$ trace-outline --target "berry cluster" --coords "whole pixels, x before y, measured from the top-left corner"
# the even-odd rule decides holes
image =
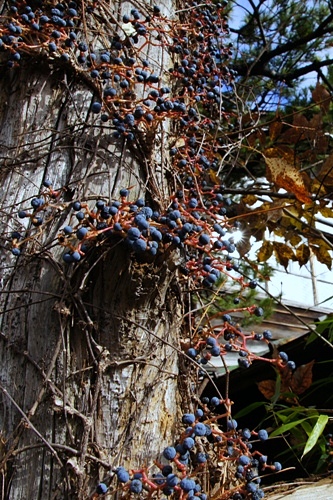
[[[65,248],[63,258],[66,263],[74,263],[80,261],[90,249],[98,244],[111,245],[122,241],[133,254],[155,257],[158,252],[164,252],[168,249],[181,248],[186,251],[186,261],[180,270],[185,274],[190,274],[196,282],[206,287],[212,287],[223,273],[227,275],[231,268],[238,269],[231,261],[230,255],[235,249],[233,234],[239,230],[238,224],[230,225],[226,217],[218,214],[225,210],[223,197],[213,189],[207,194],[218,201],[209,209],[205,208],[203,200],[195,198],[193,191],[186,189],[179,191],[172,197],[170,207],[163,213],[153,210],[143,199],[129,200],[130,191],[126,189],[120,190],[119,199],[108,202],[98,199],[93,207],[88,203],[79,201],[69,204],[62,201],[62,189],[54,190],[50,182],[46,180],[43,184],[45,188],[39,195],[31,199],[30,208],[24,207],[18,212],[18,219],[30,221],[30,225],[23,230],[11,232],[11,250],[14,255],[19,256],[24,246],[44,229],[53,217],[71,207],[71,223],[63,227],[59,234],[57,243]],[[240,285],[253,287],[253,280],[248,284],[243,283],[243,278],[239,277]],[[253,312],[260,315],[259,309]]]
[[[230,47],[223,44],[223,37],[229,32],[224,10],[227,2],[198,4],[194,1],[189,4],[189,10],[183,20],[171,19],[162,14],[160,7],[142,7],[147,11],[143,13],[134,8],[120,20],[103,3],[91,2],[63,2],[53,5],[42,1],[30,6],[30,2],[11,0],[8,12],[1,20],[0,48],[8,57],[6,65],[12,68],[20,64],[23,56],[37,57],[73,70],[81,75],[93,89],[96,97],[91,106],[91,112],[99,116],[102,123],[112,123],[115,138],[123,137],[130,142],[143,136],[146,132],[156,128],[165,118],[170,118],[184,129],[190,129],[195,132],[216,129],[212,118],[228,118],[222,105],[222,90],[234,77],[225,63],[231,54]],[[172,90],[160,82],[166,77],[157,71],[156,64],[145,57],[148,46],[168,48],[174,59],[174,66],[169,70]],[[209,119],[201,114],[209,114]],[[111,37],[110,43],[104,42]]]
[[[100,116],[102,124],[106,122],[112,123],[114,137],[126,138],[127,143],[141,139],[166,119],[170,119],[176,130],[180,129],[180,137],[169,151],[172,171],[180,181],[179,189],[170,200],[169,208],[162,213],[156,212],[142,200],[129,201],[125,189],[120,194],[120,200],[96,200],[95,208],[84,202],[74,202],[75,219],[64,228],[58,239],[59,244],[66,248],[64,259],[66,263],[79,262],[94,242],[102,240],[117,241],[124,240],[135,254],[149,253],[154,256],[162,248],[177,246],[189,249],[183,269],[184,274],[190,273],[203,286],[212,287],[223,272],[232,268],[230,255],[235,249],[233,234],[238,228],[237,223],[229,224],[226,217],[231,203],[230,198],[225,197],[217,175],[211,175],[219,169],[218,149],[224,141],[218,131],[221,127],[221,122],[229,117],[222,105],[222,93],[234,78],[226,63],[231,53],[224,41],[228,26],[224,12],[227,2],[198,4],[192,1],[177,21],[164,16],[160,7],[156,6],[143,13],[134,8],[120,19],[111,16],[104,6],[91,2],[83,5],[73,1],[60,3],[54,6],[43,2],[31,6],[25,1],[11,0],[8,16],[2,19],[2,51],[10,55],[9,66],[18,66],[22,55],[43,57],[52,62],[73,67],[93,85],[96,98],[91,107],[91,112]],[[32,212],[23,207],[19,212],[19,219],[28,218],[39,235],[51,217],[67,208],[61,199],[62,189],[54,191],[49,180],[43,184],[48,189],[31,200]],[[156,64],[144,57],[147,46],[168,47],[174,62],[168,72],[172,89],[164,85],[165,75],[156,71]],[[22,232],[20,228],[11,234],[12,253],[18,256],[26,242],[34,237],[30,230]],[[104,34],[108,27],[111,39],[106,47]],[[83,18],[87,29],[82,29]],[[204,252],[207,260],[201,258]]]
[[[243,332],[239,324],[233,321],[229,313],[222,312],[210,317],[210,322],[215,319],[213,327],[205,326],[196,326],[194,329],[190,347],[187,348],[186,353],[191,359],[204,366],[208,364],[213,357],[226,357],[230,352],[238,353],[238,364],[240,368],[249,368],[253,361],[260,360],[270,363],[280,372],[285,376],[295,370],[296,366],[295,362],[290,360],[285,352],[279,352],[276,357],[272,359],[264,358],[252,352],[248,345],[250,341],[269,343],[272,339],[272,334],[270,330],[265,330],[261,333],[251,332]],[[229,312],[237,311],[237,313],[244,311],[257,316],[261,316],[263,312],[262,308],[255,306],[235,309]],[[217,323],[219,316],[222,316],[222,323]]]
[[[198,408],[194,414],[190,413],[183,414],[182,419],[183,430],[179,439],[175,444],[166,447],[163,452],[160,461],[155,461],[155,472],[150,468],[144,468],[129,471],[122,467],[116,468],[109,477],[97,486],[95,496],[121,490],[124,498],[128,492],[136,494],[145,494],[150,498],[162,492],[165,496],[179,499],[206,500],[210,497],[202,490],[201,479],[205,471],[209,471],[212,478],[218,465],[224,462],[233,476],[233,487],[220,498],[237,500],[246,499],[259,500],[264,497],[264,493],[260,486],[261,480],[259,474],[265,470],[279,471],[283,468],[279,462],[268,465],[268,457],[253,449],[253,441],[265,441],[269,438],[266,430],[252,431],[246,428],[239,430],[236,420],[229,417],[230,401],[224,400],[215,397],[210,400],[204,397],[202,401],[202,408]],[[225,414],[217,416],[212,412],[219,405],[224,405],[227,409]],[[225,417],[226,422],[224,426],[216,426],[216,420]],[[217,492],[209,492],[215,496]]]
[[[65,188],[54,188],[50,180],[45,180],[41,192],[31,199],[29,207],[19,207],[18,218],[22,224],[8,237],[12,254],[19,257],[22,250],[35,251],[36,246],[28,244],[47,232],[48,225],[58,217],[67,217],[67,222],[59,232],[56,241],[49,243],[62,247],[64,265],[76,265],[97,247],[107,248],[119,244],[124,245],[133,258],[150,261],[176,250],[184,257],[179,270],[198,287],[217,289],[224,278],[229,277],[238,282],[241,288],[256,288],[256,280],[245,281],[241,274],[237,275],[238,263],[232,256],[236,249],[235,237],[241,226],[234,216],[234,204],[226,194],[219,175],[221,170],[221,150],[228,139],[222,130],[229,125],[230,115],[223,105],[222,93],[229,91],[234,76],[227,66],[231,46],[223,43],[229,27],[224,14],[226,2],[189,2],[178,19],[169,19],[158,6],[142,7],[143,13],[134,8],[120,19],[116,18],[104,2],[64,2],[56,4],[42,1],[10,0],[8,15],[1,17],[0,48],[7,67],[16,68],[24,57],[36,57],[75,72],[93,89],[94,99],[89,110],[96,125],[111,129],[114,139],[125,140],[126,144],[145,144],[164,121],[168,119],[175,138],[170,143],[168,166],[173,178],[174,191],[164,208],[156,210],[149,195],[146,199],[131,199],[131,189],[121,189],[117,199],[100,198],[67,202]],[[237,422],[231,418],[230,401],[215,397],[203,403],[196,413],[183,415],[182,424],[186,426],[178,441],[165,449],[155,474],[145,468],[128,471],[121,467],[97,487],[95,496],[118,490],[121,499],[133,494],[157,496],[161,493],[181,499],[206,500],[207,494],[201,491],[200,480],[203,470],[216,468],[218,462],[227,462],[234,470],[235,486],[231,487],[226,498],[251,498],[255,500],[263,497],[257,470],[268,468],[280,470],[281,464],[267,465],[267,458],[252,449],[251,439],[267,440],[267,432],[263,429],[257,432],[237,429]],[[240,367],[248,367],[255,358],[247,346],[248,340],[270,341],[270,332],[245,334],[232,320],[228,313],[224,313],[221,324],[211,330],[197,328],[187,355],[205,366],[213,356],[224,356],[231,351],[238,351]],[[173,66],[166,72],[146,56],[148,47],[169,48]],[[279,359],[269,361],[293,369],[281,352]],[[251,315],[262,316],[262,308],[254,306],[246,309]],[[220,406],[225,406],[227,412],[217,416],[212,413]],[[226,426],[219,426],[214,422],[225,417]]]

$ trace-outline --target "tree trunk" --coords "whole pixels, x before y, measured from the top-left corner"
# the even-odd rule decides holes
[[[62,228],[73,221],[72,201],[78,200],[93,204],[99,198],[108,202],[119,198],[119,188],[132,186],[129,198],[145,197],[153,207],[167,203],[167,182],[164,174],[167,128],[152,128],[128,148],[124,140],[115,140],[110,122],[104,123],[89,111],[101,88],[76,66],[63,64],[56,58],[46,58],[41,52],[26,56],[18,67],[6,69],[0,83],[2,233],[6,239],[2,256],[2,311],[0,344],[1,436],[2,493],[4,498],[17,499],[89,498],[98,482],[117,466],[134,467],[148,466],[172,440],[179,415],[178,342],[182,311],[182,299],[177,287],[176,252],[160,260],[143,261],[133,256],[123,243],[109,243],[103,239],[77,265],[62,263],[63,249],[55,244]],[[32,226],[33,218],[18,219],[18,210],[27,209],[31,213],[30,200],[44,192],[47,202],[43,225]],[[17,230],[26,237],[20,257],[10,255],[11,234]],[[149,53],[150,59],[168,64],[168,53],[160,46]],[[122,16],[118,7],[105,5],[104,12],[119,21]],[[45,179],[50,179],[53,190],[61,190],[58,196],[41,185]],[[161,6],[166,13],[172,9],[171,2]],[[164,69],[159,63],[160,77]]]

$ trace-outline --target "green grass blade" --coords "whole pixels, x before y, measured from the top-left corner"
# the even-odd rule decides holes
[[[320,415],[310,435],[305,446],[303,453],[302,458],[315,446],[319,438],[323,432],[327,424],[329,417],[326,415]]]

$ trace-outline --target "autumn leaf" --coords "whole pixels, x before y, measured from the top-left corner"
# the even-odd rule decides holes
[[[326,158],[326,159],[317,175],[317,177],[324,187],[332,188],[333,186],[333,153]]]
[[[286,269],[290,260],[294,261],[296,258],[294,253],[291,247],[284,243],[274,241],[273,244],[273,248],[275,256],[278,262],[286,268],[284,269]]]
[[[304,365],[299,366],[295,371],[291,379],[290,385],[292,390],[295,394],[299,395],[303,393],[311,386],[312,382],[312,371],[314,363],[314,359],[312,361]]]
[[[281,133],[283,125],[280,119],[278,118],[277,118],[270,124],[269,131],[269,139],[270,137],[271,141],[275,141],[279,136]]]
[[[320,208],[319,211],[323,217],[328,218],[333,218],[333,209],[328,207],[323,206],[323,207]]]
[[[273,245],[270,241],[266,240],[265,240],[257,253],[257,257],[259,262],[264,262],[268,260],[271,256],[273,252]]]
[[[221,181],[221,180],[213,169],[209,169],[209,175],[211,182],[212,182],[216,185],[220,185]]]
[[[273,380],[265,380],[258,383],[258,388],[265,398],[270,400],[274,395],[275,394],[275,390],[276,382]]]
[[[249,238],[242,238],[236,245],[238,253],[239,253],[240,257],[243,257],[249,253],[252,247]]]
[[[254,195],[247,195],[243,197],[242,202],[249,206],[253,205],[254,204],[258,201],[258,198]]]
[[[291,231],[292,235],[290,237],[289,233],[290,232],[286,233],[286,240],[287,238],[289,242],[292,247],[296,247],[302,240],[301,236],[296,233],[293,232],[295,231]],[[297,259],[297,254],[296,257]]]
[[[315,255],[318,261],[324,264],[331,270],[332,262],[332,257],[330,253],[326,247],[322,244],[318,246],[312,245],[310,245],[311,249]]]
[[[293,124],[282,134],[281,139],[283,142],[288,143],[294,145],[298,143],[301,139],[305,138],[306,131],[309,127],[309,123],[306,117],[298,112],[293,115]]]
[[[307,244],[301,244],[296,250],[296,258],[299,263],[300,266],[302,266],[306,264],[309,260],[310,256],[310,250]]]
[[[290,156],[287,160],[285,157],[276,156],[280,153],[275,148],[271,148],[265,152],[264,157],[266,164],[266,172],[267,178],[277,186],[284,189],[289,192],[294,193],[298,200],[304,203],[311,203],[311,199],[305,185],[304,177],[290,161]]]
[[[293,402],[293,398],[290,397],[291,393],[299,395],[306,391],[312,385],[312,371],[314,360],[297,368],[293,374],[289,369],[283,367],[279,369],[280,373],[280,379],[281,383],[279,392],[280,396],[279,398],[289,402]],[[258,387],[261,393],[268,399],[272,399],[276,391],[276,382],[273,380],[265,380],[258,383]]]
[[[322,111],[326,113],[328,112],[331,100],[331,97],[329,91],[322,85],[318,82],[315,88],[312,92],[312,97],[315,103],[319,104]]]

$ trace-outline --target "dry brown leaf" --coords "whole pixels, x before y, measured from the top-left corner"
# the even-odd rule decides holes
[[[270,124],[269,131],[269,136],[271,140],[271,141],[275,141],[280,135],[283,127],[283,124],[279,118],[277,118]]]
[[[265,240],[257,253],[257,258],[259,262],[264,262],[268,260],[271,256],[273,252],[273,246],[271,242],[267,240]]]
[[[312,97],[315,103],[319,104],[322,111],[326,113],[328,112],[331,100],[331,97],[329,91],[322,85],[318,82],[315,88],[312,92]]]
[[[323,184],[324,188],[326,187],[330,188],[333,187],[333,154],[332,154],[327,157],[320,170],[317,176],[320,182]]]
[[[282,265],[287,269],[289,262],[290,261],[294,261],[295,259],[295,255],[292,248],[287,245],[287,244],[280,242],[275,241],[272,243],[273,247],[275,256],[278,262]]]
[[[309,260],[310,256],[310,250],[307,244],[302,244],[296,248],[296,258],[299,263],[300,266],[302,266],[306,264]]]
[[[312,371],[314,363],[314,360],[306,364],[299,366],[295,371],[291,379],[291,389],[295,394],[299,395],[306,391],[310,387],[312,383]]]
[[[260,391],[267,399],[271,399],[274,395],[275,394],[275,390],[276,382],[273,380],[265,380],[258,383],[258,387]]]
[[[221,180],[214,170],[213,169],[209,169],[209,175],[211,182],[212,182],[216,185],[220,185],[221,184]]]
[[[268,151],[268,155],[266,151],[264,156],[266,164],[266,170],[267,178],[277,186],[284,189],[289,192],[294,193],[298,200],[304,203],[310,203],[311,199],[305,185],[304,178],[294,165],[285,159],[277,156],[271,157],[272,151]]]

